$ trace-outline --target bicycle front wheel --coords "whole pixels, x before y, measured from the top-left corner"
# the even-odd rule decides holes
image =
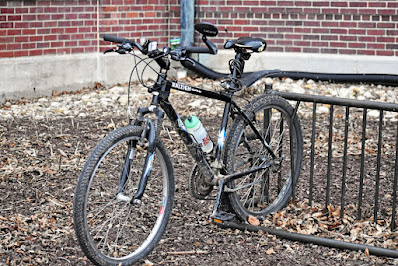
[[[150,253],[158,242],[166,228],[171,211],[174,192],[174,179],[171,161],[167,151],[162,142],[157,139],[155,157],[141,203],[132,203],[132,199],[137,191],[137,187],[144,169],[147,145],[141,143],[142,127],[128,126],[112,132],[98,144],[85,164],[79,178],[74,201],[74,223],[77,239],[86,256],[96,265],[129,265],[139,261]]]
[[[230,188],[229,199],[234,210],[241,220],[246,221],[250,215],[260,219],[266,215],[280,209],[286,204],[292,193],[292,187],[298,180],[301,165],[303,145],[301,130],[298,118],[290,104],[282,98],[277,96],[264,95],[254,99],[245,109],[245,113],[268,144],[277,158],[273,158],[264,146],[262,141],[245,120],[241,117],[237,118],[231,128],[227,138],[224,162],[228,173],[235,173],[262,166],[269,165],[269,167],[245,176],[239,179],[228,182],[227,186]]]

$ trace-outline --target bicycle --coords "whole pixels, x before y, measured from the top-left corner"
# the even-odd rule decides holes
[[[189,178],[189,190],[195,198],[204,199],[218,186],[216,199],[211,217],[216,224],[235,219],[246,223],[251,215],[261,220],[268,214],[281,209],[287,202],[298,179],[301,165],[303,145],[299,120],[296,114],[298,105],[294,108],[284,99],[275,95],[265,94],[256,98],[242,109],[233,99],[234,94],[264,76],[279,72],[279,70],[259,71],[242,77],[244,65],[252,53],[264,51],[267,43],[262,39],[247,37],[226,42],[223,48],[235,50],[235,58],[230,60],[230,76],[221,82],[222,91],[209,91],[167,79],[167,72],[170,68],[170,59],[195,63],[189,58],[189,53],[200,53],[217,54],[217,47],[207,38],[218,35],[218,29],[212,24],[203,22],[195,25],[195,29],[201,34],[206,47],[178,47],[173,50],[167,47],[160,51],[154,42],[147,40],[140,43],[117,37],[105,35],[104,40],[119,43],[118,47],[104,52],[130,53],[140,60],[133,69],[132,75],[139,63],[148,59],[160,65],[156,82],[147,89],[153,95],[150,106],[138,108],[135,120],[130,116],[128,126],[113,131],[98,143],[87,160],[79,177],[74,200],[74,223],[77,239],[86,256],[96,265],[127,265],[137,262],[147,256],[159,241],[166,228],[172,208],[174,193],[174,182],[173,167],[169,153],[159,136],[165,113],[171,121],[195,162]],[[225,105],[217,142],[210,152],[205,152],[201,143],[194,138],[168,100],[172,89],[222,101]],[[147,57],[142,58],[134,53],[134,47]],[[226,135],[228,120],[232,123]],[[144,68],[151,67],[147,61]],[[156,118],[151,119],[150,114]]]

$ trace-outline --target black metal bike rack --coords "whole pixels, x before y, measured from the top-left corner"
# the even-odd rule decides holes
[[[239,223],[235,222],[226,221],[222,223],[216,223],[219,227],[223,228],[227,228],[238,229],[243,231],[262,232],[277,236],[281,238],[286,239],[293,241],[297,241],[305,243],[310,243],[327,247],[341,249],[345,249],[357,251],[363,251],[368,250],[371,255],[387,257],[398,258],[398,251],[389,249],[376,247],[362,244],[359,244],[342,241],[315,236],[296,233],[291,232],[279,229],[269,228],[261,226],[256,226],[248,224]]]
[[[358,221],[363,218],[362,211],[363,206],[365,170],[365,143],[367,136],[367,125],[370,119],[367,117],[368,110],[379,110],[377,141],[377,151],[375,181],[375,190],[373,200],[374,205],[373,214],[373,221],[377,223],[379,212],[380,182],[380,174],[382,153],[384,116],[385,112],[398,112],[398,104],[392,103],[378,102],[314,95],[292,93],[269,90],[270,84],[266,93],[279,95],[287,100],[305,103],[309,103],[313,105],[311,124],[312,122],[311,134],[310,171],[308,200],[311,207],[314,202],[313,191],[314,190],[315,146],[315,142],[317,115],[317,106],[326,104],[329,105],[329,122],[327,146],[327,170],[324,207],[326,211],[331,202],[331,172],[333,156],[333,132],[335,113],[336,108],[345,109],[345,115],[340,115],[345,119],[344,126],[344,141],[341,183],[340,202],[340,218],[343,219],[345,212],[346,202],[347,162],[348,138],[350,115],[351,109],[362,109],[362,133],[359,175],[359,184],[356,217]],[[331,239],[310,235],[295,233],[284,230],[252,225],[244,223],[240,223],[234,220],[220,221],[212,221],[221,227],[225,227],[251,231],[262,231],[283,238],[295,241],[320,245],[333,248],[361,251],[368,250],[371,255],[398,258],[398,251],[389,249],[354,243]],[[392,230],[396,230],[397,194],[398,172],[398,122],[396,122],[394,176],[392,184],[392,207],[390,221]],[[291,197],[295,198],[294,193]]]
[[[358,204],[357,220],[361,220],[362,216],[361,210],[362,206],[363,190],[363,183],[365,175],[365,153],[366,129],[368,120],[367,113],[368,109],[379,110],[378,133],[377,155],[376,174],[376,187],[374,199],[375,205],[374,209],[373,220],[377,222],[379,203],[379,187],[380,177],[381,155],[383,137],[384,112],[398,112],[398,104],[392,103],[368,101],[315,95],[301,94],[294,93],[273,91],[272,93],[279,95],[285,99],[303,102],[313,102],[312,129],[311,148],[310,181],[309,201],[311,206],[313,199],[312,194],[314,171],[314,161],[315,157],[314,148],[315,137],[316,109],[318,104],[326,104],[330,105],[329,125],[328,160],[327,181],[325,207],[329,206],[330,200],[330,185],[331,173],[332,147],[332,141],[334,117],[334,106],[345,106],[345,118],[343,162],[342,181],[344,185],[346,179],[347,165],[347,152],[348,146],[347,142],[348,136],[348,127],[350,108],[358,108],[363,109],[362,126],[362,143],[360,171],[360,178]],[[395,164],[393,187],[393,193],[392,197],[393,201],[391,221],[391,230],[395,230],[396,225],[397,191],[398,171],[398,122],[395,146],[396,147]],[[345,201],[341,200],[341,217],[344,217]],[[341,198],[344,199],[346,195],[345,186],[342,184]]]
[[[367,133],[367,126],[370,121],[367,115],[368,110],[379,110],[378,127],[375,183],[375,191],[373,199],[373,221],[377,222],[379,218],[380,192],[380,182],[385,180],[380,176],[383,142],[383,128],[385,121],[385,112],[398,112],[398,104],[393,103],[377,102],[303,94],[272,91],[272,85],[266,85],[266,92],[279,95],[288,100],[313,104],[312,114],[310,164],[308,200],[311,207],[315,201],[314,197],[315,155],[315,147],[317,112],[317,106],[330,104],[327,153],[327,170],[324,207],[326,211],[332,201],[331,197],[333,150],[333,128],[335,124],[335,112],[337,108],[345,108],[344,137],[340,200],[340,218],[344,219],[347,193],[346,185],[349,179],[347,166],[348,134],[350,127],[350,114],[352,109],[362,109],[362,118],[361,147],[358,188],[356,207],[356,217],[358,221],[365,217],[362,211],[364,198],[366,196],[365,183],[367,176],[365,172],[366,165],[365,152]],[[214,223],[222,227],[226,227],[252,231],[261,231],[287,239],[326,246],[334,248],[356,250],[368,250],[371,255],[398,258],[398,251],[394,250],[330,239],[316,236],[294,233],[282,230],[235,222],[233,219],[227,220],[212,219]],[[312,79],[316,81],[323,81],[376,84],[398,86],[398,75],[368,74],[337,74],[294,72],[281,71],[281,73],[272,75],[272,77],[289,77],[293,79]],[[397,197],[398,169],[398,123],[397,121],[395,133],[395,155],[393,180],[391,185],[392,189],[392,202],[390,222],[392,231],[396,229]],[[211,70],[198,62],[194,65],[182,62],[185,67],[206,78],[215,79],[224,78],[228,75]],[[295,188],[292,192],[292,200],[296,199]]]

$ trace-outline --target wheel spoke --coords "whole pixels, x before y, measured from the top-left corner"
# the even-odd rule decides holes
[[[132,196],[136,190],[145,164],[146,152],[146,144],[140,146],[141,142],[142,128],[131,126],[114,131],[99,143],[89,158],[79,179],[78,185],[86,189],[77,190],[79,194],[75,196],[74,210],[74,219],[77,237],[84,250],[90,251],[85,254],[95,264],[116,264],[131,265],[147,254],[154,248],[165,229],[171,210],[174,188],[174,178],[172,174],[171,163],[164,146],[160,141],[156,143],[156,155],[152,165],[152,170],[147,182],[141,204],[135,204],[131,203]],[[127,156],[129,156],[130,164],[130,170],[126,179],[121,182],[121,175]],[[126,155],[126,145],[130,148],[135,141],[136,152]],[[86,215],[82,219],[81,214]]]
[[[229,197],[231,201],[231,205],[236,213],[243,219],[247,219],[249,215],[260,217],[279,209],[285,204],[290,196],[291,191],[292,179],[290,174],[292,167],[299,170],[302,158],[302,140],[300,128],[297,116],[292,122],[291,118],[294,110],[287,101],[277,96],[264,95],[254,100],[246,107],[250,112],[250,116],[255,126],[261,135],[262,139],[257,136],[252,128],[246,123],[242,123],[242,120],[237,119],[231,127],[231,133],[229,138],[230,144],[227,143],[226,150],[225,164],[229,173],[236,173],[249,170],[254,167],[258,167],[266,163],[271,163],[270,167],[250,174],[251,178],[245,176],[239,179],[231,181],[228,187],[232,188]],[[276,158],[272,158],[268,150],[263,146],[263,139],[267,142],[269,146]],[[283,157],[286,163],[282,164]],[[290,161],[292,157],[296,161]],[[294,174],[297,180],[298,175]],[[292,152],[293,156],[288,155]]]

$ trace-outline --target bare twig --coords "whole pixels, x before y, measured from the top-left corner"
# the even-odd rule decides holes
[[[70,260],[67,259],[62,257],[57,257],[57,259],[61,259],[66,261],[70,264],[71,264]]]
[[[190,251],[180,251],[170,252],[166,252],[170,255],[185,255],[202,254],[207,254],[210,252],[206,251],[196,250],[192,250]]]
[[[80,142],[79,140],[76,145],[75,153],[73,154],[77,155],[78,153],[78,149]]]
[[[58,169],[60,172],[61,168],[62,154],[61,156],[60,154],[59,161],[59,165]]]

